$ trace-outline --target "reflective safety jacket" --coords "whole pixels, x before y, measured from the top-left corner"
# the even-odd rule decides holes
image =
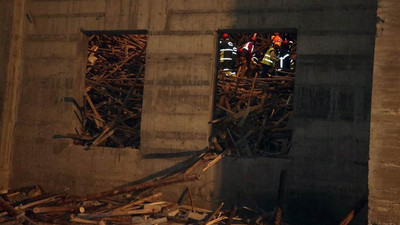
[[[221,39],[219,43],[220,58],[220,62],[222,62],[236,60],[237,54],[237,48],[233,46],[233,43],[228,39]]]
[[[291,69],[290,65],[291,59],[288,49],[282,49],[282,50],[278,55],[279,60],[279,64],[278,68],[285,70],[289,70]]]
[[[253,54],[252,58],[255,63],[259,63],[259,59],[258,59],[256,54]]]
[[[247,50],[248,54],[246,57],[251,58],[253,54],[254,48],[254,43],[252,42],[247,42],[247,43],[243,45],[243,49],[246,50]]]
[[[272,47],[270,47],[265,54],[261,62],[261,63],[266,65],[272,67],[275,65],[276,55],[276,50]]]
[[[292,57],[290,63],[290,70],[293,71],[295,70],[295,66],[296,62],[295,61]]]

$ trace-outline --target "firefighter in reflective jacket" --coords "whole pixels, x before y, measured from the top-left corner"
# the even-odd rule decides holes
[[[258,34],[254,34],[253,37],[251,37],[249,42],[245,43],[241,49],[242,49],[239,59],[240,63],[240,66],[238,70],[238,76],[243,77],[245,76],[248,69],[249,68],[251,59],[253,55],[254,47],[255,44],[257,39],[256,40],[256,35]]]
[[[282,44],[282,48],[278,55],[279,60],[279,64],[277,65],[278,71],[285,71],[287,72],[291,70],[291,65],[290,67],[291,61],[289,46],[289,42],[288,40],[284,40]]]
[[[228,76],[236,76],[235,72],[233,71],[235,64],[237,56],[237,49],[230,40],[228,35],[227,33],[223,33],[222,38],[219,43],[220,57],[220,62],[222,66],[224,73]]]
[[[262,67],[260,63],[260,62],[264,55],[260,50],[257,50],[253,55],[251,59],[249,69],[251,77],[255,77],[255,76],[257,73],[260,74]]]
[[[273,71],[275,67],[275,63],[279,61],[279,60],[277,57],[277,53],[279,50],[281,46],[281,42],[275,42],[275,44],[271,45],[271,46],[267,51],[264,56],[261,62],[262,67],[262,71],[260,75],[261,78],[263,78],[267,77],[268,72],[270,75]]]

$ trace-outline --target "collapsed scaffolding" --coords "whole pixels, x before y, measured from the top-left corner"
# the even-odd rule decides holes
[[[285,155],[290,151],[292,131],[290,124],[293,113],[295,67],[288,70],[280,70],[273,68],[267,77],[263,78],[258,77],[261,71],[259,63],[247,61],[248,65],[245,73],[240,73],[241,67],[243,67],[243,60],[233,59],[235,66],[229,73],[224,70],[222,61],[218,64],[218,68],[216,88],[216,96],[213,120],[210,122],[213,126],[213,134],[210,139],[211,147],[217,149],[226,148],[231,155],[252,157],[250,156],[263,156],[272,157]],[[269,33],[249,34],[236,33],[228,35],[233,46],[241,46],[249,40],[254,40],[254,51],[259,53],[252,56],[256,61],[261,61],[261,58],[267,51],[273,44],[273,37],[279,37],[277,33],[273,34]],[[293,37],[293,35],[285,34],[291,38],[290,53],[291,58],[295,58],[296,52],[296,41]]]
[[[83,105],[77,105],[78,111],[76,115],[81,125],[75,134],[68,134],[61,137],[73,138],[76,144],[92,146],[123,147],[140,148],[140,124],[143,93],[145,57],[147,40],[146,35],[140,34],[133,35],[93,35],[89,37],[88,55]],[[214,115],[212,122],[213,133],[210,139],[210,147],[218,149],[222,146],[227,149],[228,154],[239,156],[278,156],[287,154],[290,150],[291,136],[290,120],[293,114],[294,84],[294,71],[280,71],[279,75],[272,75],[266,78],[256,77],[260,71],[253,73],[254,77],[250,75],[238,77],[226,76],[219,65],[217,79]],[[264,52],[271,44],[271,34],[259,33],[255,46],[255,51]],[[252,34],[239,34],[230,35],[234,45],[239,45],[250,38]],[[291,55],[296,54],[296,42],[294,41],[291,48]],[[249,72],[258,68],[249,67]],[[237,69],[240,65],[239,59],[236,63]]]
[[[239,203],[227,208],[224,202],[220,202],[217,207],[212,210],[195,206],[191,189],[187,187],[176,202],[163,200],[163,194],[162,187],[181,183],[194,182],[200,179],[201,175],[221,160],[228,153],[225,149],[220,153],[210,150],[193,157],[182,166],[166,174],[156,176],[149,180],[125,185],[106,191],[78,196],[69,195],[70,189],[66,188],[52,192],[47,192],[38,185],[9,189],[0,189],[0,224],[8,225],[21,224],[25,225],[76,224],[94,224],[103,225],[110,224],[121,225],[125,224],[138,225],[173,224],[190,224],[205,225],[222,224],[226,225],[237,224],[260,225],[285,225],[284,221],[285,210],[283,206],[284,202],[286,171],[281,171],[274,210],[266,212],[260,207],[252,208]],[[340,225],[348,225],[366,204],[368,199],[368,194],[365,194],[354,206],[345,217],[341,220]],[[185,198],[188,204],[182,203]]]
[[[292,130],[289,127],[289,120],[293,113],[293,93],[294,77],[290,75],[282,77],[265,78],[256,80],[256,78],[234,78],[218,74],[216,107],[215,112],[215,119],[211,121],[214,127],[214,132],[217,136],[211,139],[214,146],[217,138],[219,144],[224,146],[231,154],[239,156],[251,156],[255,155],[264,156],[275,156],[287,154],[290,149],[291,134]]]
[[[136,34],[132,35],[92,35],[89,37],[87,65],[83,102],[82,106],[76,104],[79,111],[75,113],[81,124],[78,130],[76,128],[76,134],[69,134],[64,136],[74,139],[75,144],[95,146],[117,147],[121,148],[126,147],[139,148],[140,144],[140,126],[143,96],[144,72],[147,38],[145,34]]]
[[[125,224],[148,225],[168,223],[169,224],[202,224],[206,225],[219,224],[282,224],[281,207],[283,192],[283,183],[286,172],[282,174],[279,189],[277,208],[276,212],[267,213],[244,206],[234,206],[230,209],[223,209],[224,204],[222,201],[215,210],[206,209],[195,206],[192,194],[188,186],[176,202],[160,200],[163,194],[160,188],[164,186],[185,182],[190,182],[198,180],[202,174],[222,159],[225,153],[216,153],[212,151],[208,151],[196,156],[181,168],[166,175],[161,175],[151,180],[139,183],[126,185],[106,191],[80,196],[70,196],[68,188],[53,192],[47,193],[38,185],[12,189],[0,189],[0,224],[98,224],[102,225],[109,224]],[[190,205],[183,204],[183,198],[189,199]]]

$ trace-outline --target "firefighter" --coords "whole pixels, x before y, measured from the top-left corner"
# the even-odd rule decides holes
[[[261,62],[262,68],[262,70],[260,76],[262,78],[266,78],[268,73],[271,74],[273,71],[275,67],[275,63],[279,61],[279,60],[277,57],[277,51],[278,53],[281,46],[281,42],[274,42],[276,43],[272,44],[265,54]]]
[[[262,67],[260,63],[261,58],[262,60],[263,55],[261,51],[259,50],[253,54],[253,55],[250,62],[250,66],[249,68],[251,72],[252,77],[255,77],[256,73],[259,73],[261,71]]]
[[[228,34],[223,32],[222,37],[222,38],[219,43],[220,57],[220,62],[222,66],[223,70],[224,73],[228,76],[236,76],[236,74],[233,70],[235,65],[235,63],[237,56],[237,49],[230,40]]]
[[[289,45],[289,41],[287,40],[286,40],[282,42],[282,48],[278,55],[279,60],[279,64],[277,65],[278,71],[284,71],[289,72],[291,69],[291,65],[290,67],[291,61]]]
[[[275,45],[276,42],[281,42],[282,44],[283,40],[280,36],[279,33],[273,33],[275,34],[271,36],[271,39]]]
[[[255,42],[256,44],[256,38],[254,34],[253,36],[250,40],[250,41],[243,45],[241,53],[239,58],[240,62],[240,67],[238,70],[238,76],[243,77],[244,77],[249,67],[251,59],[253,54],[254,48]]]
[[[296,59],[296,53],[292,52],[291,55],[290,68],[292,72],[295,71]]]

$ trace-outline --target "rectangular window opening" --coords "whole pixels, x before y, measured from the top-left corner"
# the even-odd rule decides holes
[[[247,157],[259,156],[263,157],[277,157],[287,155],[290,150],[292,131],[291,127],[293,114],[294,87],[297,40],[296,32],[243,32],[230,30],[218,32],[219,38],[218,47],[216,83],[212,124],[211,147],[217,149],[226,149],[229,155]]]
[[[146,32],[97,32],[84,32],[88,37],[88,42],[87,61],[83,99],[83,105],[80,111],[80,118],[81,124],[80,128],[76,130],[78,138],[74,139],[76,144],[91,146],[99,146],[119,148],[129,147],[138,149],[140,146],[140,129],[143,93],[147,37]]]

